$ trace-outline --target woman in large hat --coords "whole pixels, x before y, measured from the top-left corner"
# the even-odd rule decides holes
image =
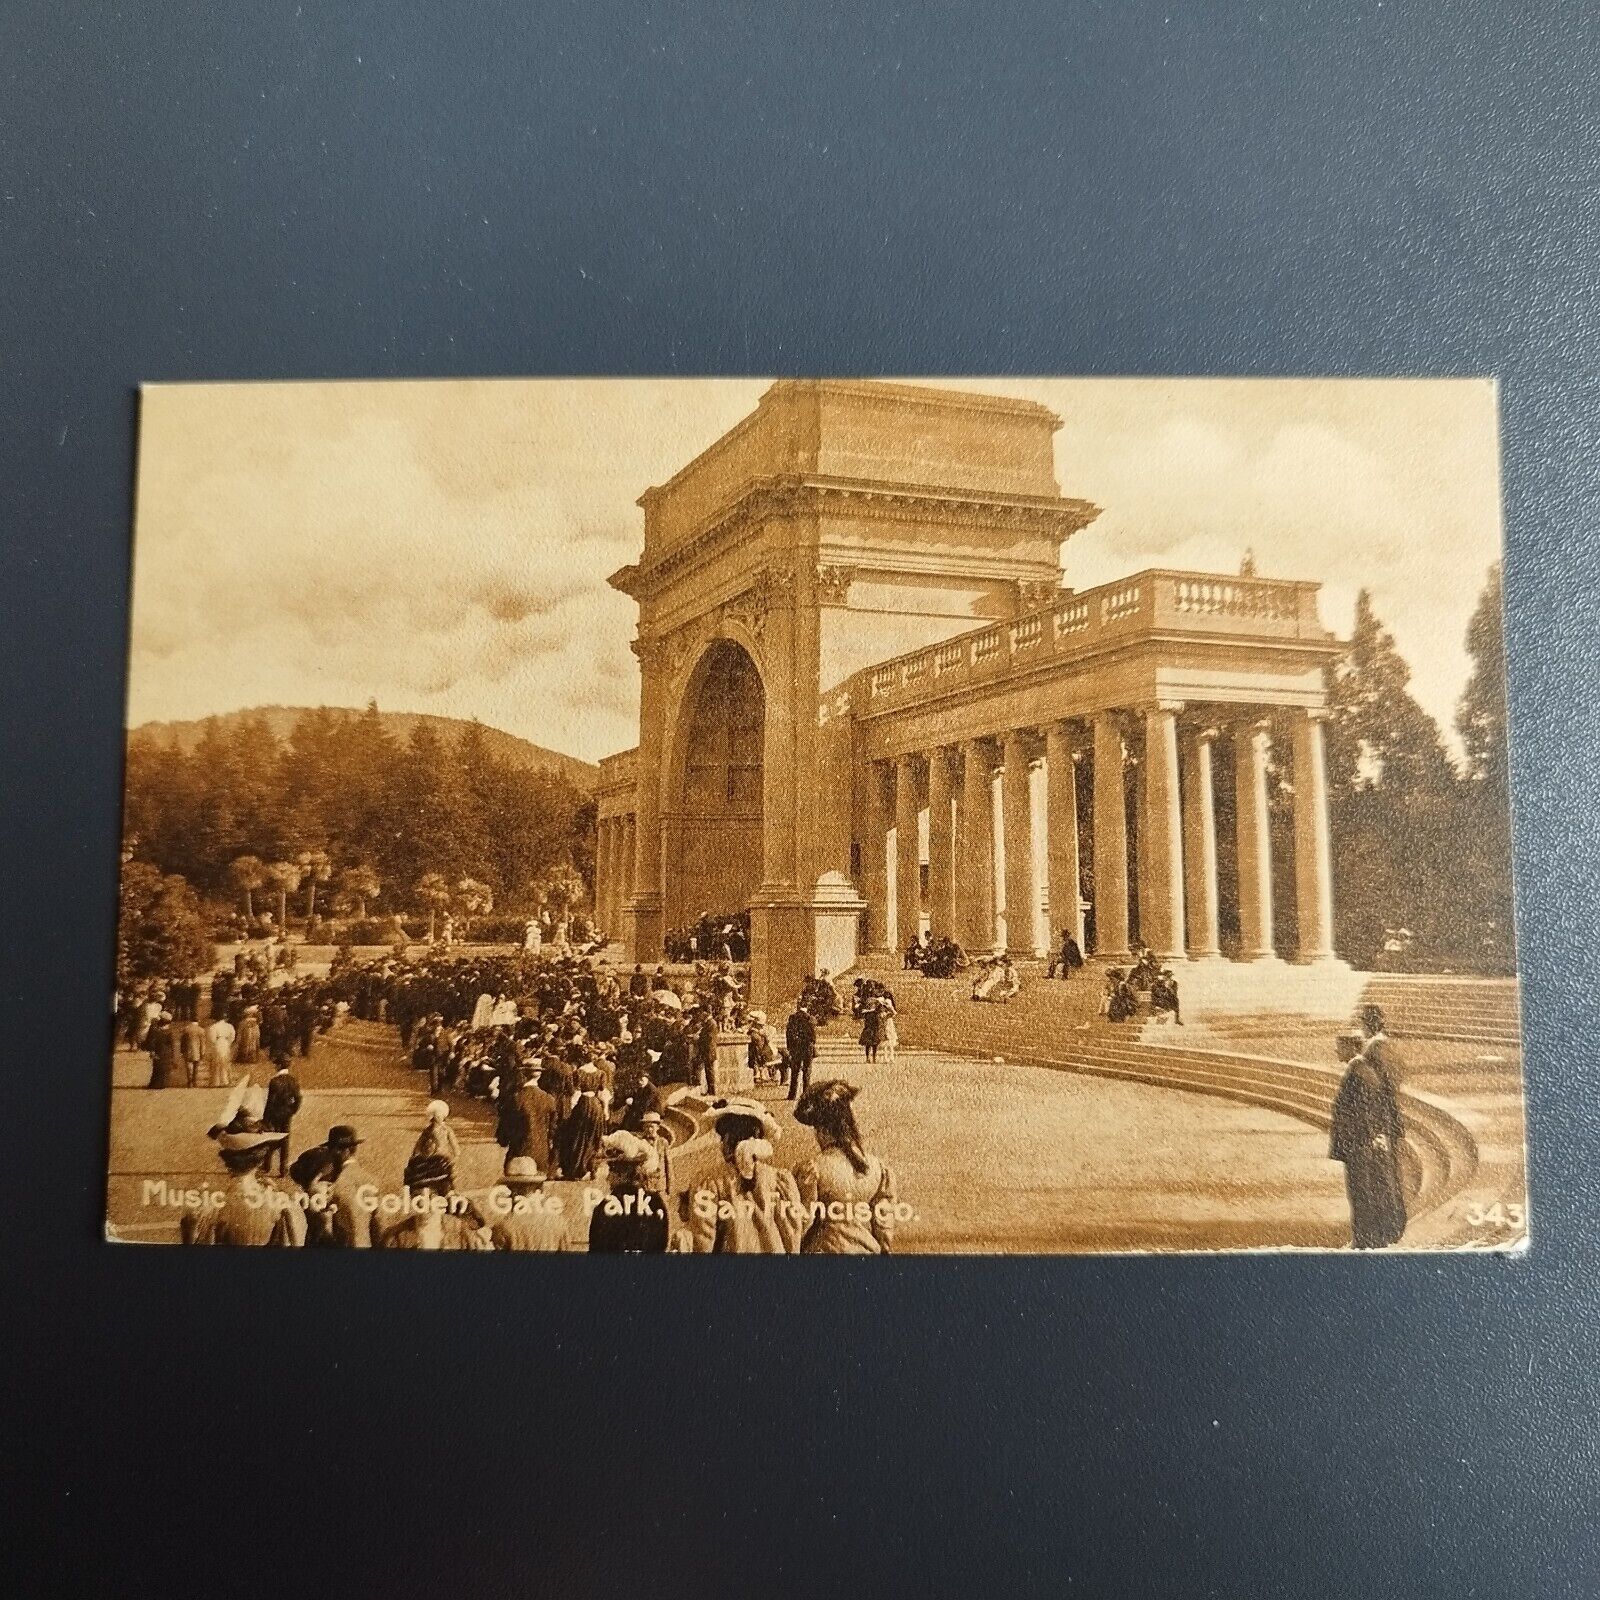
[[[220,1195],[197,1216],[186,1212],[181,1235],[185,1243],[205,1245],[300,1246],[306,1242],[306,1217],[296,1200],[265,1177],[264,1167],[287,1135],[279,1131],[263,1129],[258,1122],[237,1116],[226,1126],[215,1126],[210,1130],[229,1178]]]
[[[571,1110],[562,1121],[555,1137],[563,1178],[579,1181],[592,1177],[599,1158],[600,1144],[606,1129],[607,1114],[601,1095],[604,1085],[604,1074],[592,1064],[584,1063],[574,1074],[576,1098]]]
[[[458,1204],[453,1187],[453,1165],[447,1158],[436,1154],[411,1157],[403,1175],[408,1204],[405,1216],[393,1227],[379,1234],[374,1242],[385,1249],[440,1250],[487,1250],[491,1248],[484,1221],[475,1208]]]
[[[881,1159],[865,1151],[852,1106],[858,1088],[841,1079],[830,1079],[807,1090],[796,1107],[796,1121],[813,1129],[820,1150],[816,1158],[796,1174],[798,1189],[807,1214],[807,1227],[800,1246],[801,1253],[840,1254],[888,1254],[893,1242],[897,1198],[893,1173]]]
[[[720,1102],[713,1123],[723,1153],[723,1166],[708,1180],[696,1186],[690,1198],[690,1228],[696,1253],[796,1253],[803,1230],[804,1215],[793,1173],[774,1164],[774,1150],[781,1132],[777,1121],[761,1102],[740,1099]]]

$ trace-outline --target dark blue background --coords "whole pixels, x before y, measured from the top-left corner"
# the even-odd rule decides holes
[[[462,1594],[1134,1594],[1591,1595],[1596,1591],[1595,1066],[1596,524],[1597,38],[1592,4],[1307,3],[623,4],[9,0],[0,10],[0,559],[4,564],[4,1104],[11,1396],[8,1592]],[[121,736],[134,385],[145,379],[588,373],[965,373],[1490,373],[1502,376],[1519,880],[1532,1103],[1534,1252],[1529,1259],[898,1261],[882,1267],[226,1258],[100,1246],[106,1022]]]

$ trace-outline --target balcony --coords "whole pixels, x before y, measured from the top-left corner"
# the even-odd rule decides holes
[[[1334,640],[1317,613],[1317,582],[1237,577],[1152,569],[1095,589],[1063,594],[1045,607],[879,664],[857,679],[856,714],[871,716],[965,688],[991,683],[1059,661],[1090,656],[1133,640],[1235,640],[1330,645]]]

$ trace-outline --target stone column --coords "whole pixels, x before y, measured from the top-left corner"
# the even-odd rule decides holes
[[[1306,962],[1332,959],[1334,953],[1332,939],[1333,913],[1330,840],[1323,729],[1325,712],[1312,709],[1296,720],[1293,731],[1296,892],[1299,933],[1299,959]]]
[[[986,740],[966,741],[961,750],[962,772],[956,823],[956,888],[958,939],[971,956],[986,952],[993,948],[994,936],[992,806],[990,784],[992,761]]]
[[[921,899],[920,895],[919,804],[916,779],[916,757],[904,754],[896,761],[895,782],[896,871],[896,950],[901,953],[916,939],[920,928]]]
[[[930,752],[928,760],[929,862],[929,913],[931,938],[956,937],[955,888],[956,875],[953,803],[956,787],[955,752],[942,746]]]
[[[864,775],[864,810],[862,848],[862,890],[867,903],[868,928],[867,949],[880,952],[892,949],[895,931],[889,924],[888,836],[891,808],[886,791],[889,771],[885,763],[869,762]]]
[[[657,962],[663,954],[660,792],[665,695],[664,672],[659,650],[641,640],[637,649],[641,665],[640,741],[636,758],[635,835],[633,890],[627,909],[629,953],[635,962]]]
[[[1183,744],[1183,801],[1185,897],[1189,957],[1195,960],[1219,956],[1218,911],[1218,879],[1213,770],[1213,747],[1218,730],[1209,726],[1192,732]]]
[[[1128,952],[1128,889],[1126,819],[1123,770],[1124,758],[1121,734],[1114,714],[1104,711],[1094,718],[1094,843],[1096,939],[1096,955],[1112,958],[1125,957]]]
[[[1144,817],[1141,904],[1144,915],[1143,940],[1153,953],[1165,959],[1182,959],[1185,954],[1183,855],[1178,753],[1176,730],[1176,705],[1158,703],[1144,711],[1145,747]]]
[[[1239,726],[1235,732],[1236,792],[1240,933],[1240,960],[1253,961],[1273,958],[1273,902],[1270,824],[1267,790],[1267,766],[1270,747],[1270,723],[1263,720]]]
[[[1017,729],[1004,736],[1003,747],[1002,804],[1005,910],[1008,949],[1012,954],[1029,957],[1035,954],[1038,893],[1034,870],[1030,789],[1031,740],[1029,733]]]
[[[1069,928],[1081,948],[1083,944],[1080,881],[1079,835],[1076,796],[1076,781],[1072,734],[1065,723],[1053,723],[1046,729],[1048,876],[1051,927],[1048,936],[1054,949],[1063,928]]]
[[[628,852],[630,843],[627,819],[620,815],[612,818],[613,846],[610,858],[612,876],[608,896],[608,922],[606,931],[614,938],[620,936],[624,906],[626,902],[629,867]]]
[[[617,841],[613,817],[601,817],[597,819],[596,832],[594,902],[596,919],[606,932],[613,930],[613,906],[615,897]]]

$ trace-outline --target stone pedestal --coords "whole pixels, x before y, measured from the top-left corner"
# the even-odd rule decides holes
[[[818,881],[811,907],[814,935],[812,969],[818,971],[826,970],[833,977],[855,965],[859,955],[860,934],[866,903],[842,873],[829,872]],[[794,994],[782,997],[792,1002],[799,995],[797,985]]]
[[[767,1011],[769,1018],[786,1016],[798,998],[803,979],[825,969],[833,977],[855,965],[859,954],[858,935],[865,903],[841,873],[824,874],[810,897],[803,899],[782,890],[761,889],[750,905],[752,954],[749,1005]]]
[[[637,898],[626,908],[624,922],[628,957],[633,961],[647,964],[659,961],[663,953],[663,930],[662,911],[658,900],[653,902]]]
[[[732,1095],[748,1093],[754,1086],[754,1078],[748,1064],[748,1036],[741,1032],[719,1032],[716,1039],[717,1087],[719,1095]]]
[[[751,902],[751,974],[749,1003],[772,1014],[786,1014],[798,996],[802,980],[811,973],[814,947],[814,928],[812,908],[797,897],[789,898],[780,890],[775,892],[764,887]]]

